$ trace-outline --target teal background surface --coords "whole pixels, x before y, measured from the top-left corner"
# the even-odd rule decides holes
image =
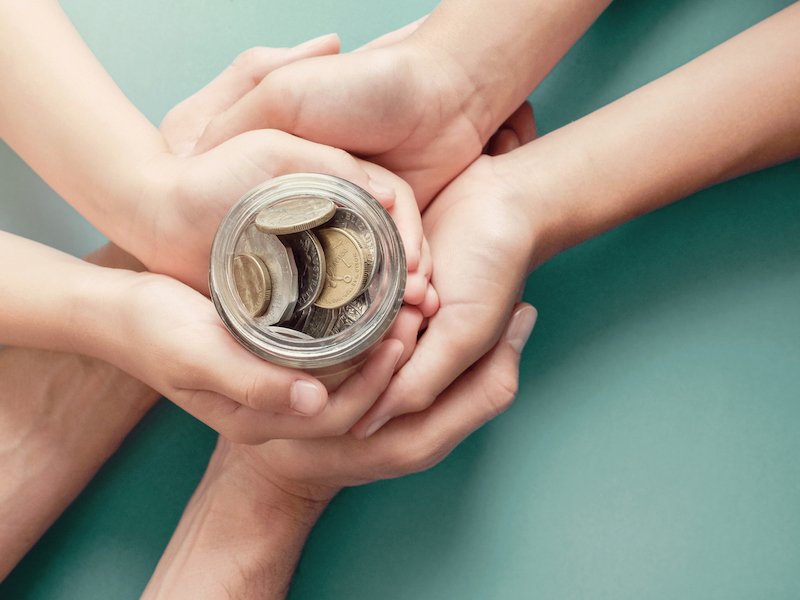
[[[540,319],[523,356],[519,397],[509,411],[471,436],[441,464],[425,473],[344,491],[331,505],[311,535],[289,597],[293,599],[571,599],[733,599],[800,598],[800,163],[794,162],[709,189],[570,250],[540,268],[529,279],[524,298],[539,309]],[[418,18],[436,6],[434,1],[301,0],[293,2],[241,0],[107,1],[63,0],[63,6],[94,52],[133,102],[156,124],[169,108],[207,83],[242,50],[255,45],[286,46],[333,30],[341,34],[345,51]],[[134,599],[141,593],[203,471],[214,444],[214,433],[163,400],[0,588],[2,599]],[[785,6],[789,0],[617,0],[531,97],[541,133],[553,130],[662,75]],[[99,245],[103,238],[50,191],[7,147],[0,145],[0,227],[81,255]]]

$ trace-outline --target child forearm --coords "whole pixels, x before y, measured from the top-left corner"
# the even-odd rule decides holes
[[[532,220],[538,223],[539,251],[533,266],[557,253],[627,221],[716,183],[800,156],[800,35],[800,4],[795,4],[667,75],[605,107],[507,155],[497,158],[498,167],[524,191]]]
[[[90,51],[55,0],[11,0],[0,4],[0,136],[57,192],[107,235],[129,248],[127,227],[136,222],[137,201],[142,193],[142,169],[155,155],[166,150],[166,145],[158,131],[129,101]]]

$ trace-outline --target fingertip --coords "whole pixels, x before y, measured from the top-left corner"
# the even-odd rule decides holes
[[[405,291],[403,297],[405,303],[412,305],[420,305],[425,299],[428,286],[428,279],[422,274],[418,272],[408,274]]]
[[[489,154],[492,156],[502,155],[518,148],[521,146],[521,141],[514,130],[506,128],[502,128],[494,136],[489,146]]]
[[[320,56],[333,54],[337,54],[340,50],[341,43],[338,34],[334,33],[329,33],[307,41],[296,46],[291,50],[295,53],[307,56]]]
[[[292,384],[290,392],[290,406],[292,410],[301,415],[306,416],[314,416],[320,414],[324,409],[327,403],[327,390],[318,382],[314,382],[303,379],[299,379]]]
[[[396,198],[396,190],[378,182],[374,179],[370,177],[368,181],[368,186],[374,197],[384,208],[388,209],[394,206]]]
[[[526,303],[522,303],[516,306],[506,330],[505,338],[517,354],[521,354],[532,332],[538,317],[538,311],[531,305]]]
[[[422,313],[415,307],[407,305],[403,305],[400,309],[396,318],[387,333],[387,339],[394,339],[399,340],[403,343],[404,349],[399,362],[395,366],[395,373],[404,364],[409,360],[415,348],[423,317]]]
[[[424,300],[420,303],[418,307],[424,318],[429,318],[438,312],[440,306],[440,302],[438,294],[433,286],[428,282]]]
[[[407,270],[410,272],[416,271],[419,267],[421,259],[422,247],[422,236],[420,239],[420,243],[410,248],[406,248],[406,262]]]

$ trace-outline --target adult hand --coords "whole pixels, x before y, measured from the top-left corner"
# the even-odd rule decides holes
[[[475,368],[453,385],[434,405],[424,412],[399,418],[368,440],[357,440],[349,435],[317,440],[275,440],[259,446],[241,446],[220,438],[203,479],[192,498],[142,598],[150,599],[254,597],[269,599],[285,598],[306,536],[328,502],[340,488],[426,469],[441,460],[466,436],[509,406],[515,397],[520,352],[534,324],[536,311],[528,305],[520,305],[506,335]]]
[[[413,26],[372,43],[365,50],[337,56],[320,57],[294,63],[269,74],[261,83],[209,123],[195,150],[201,153],[244,131],[266,128],[280,129],[314,141],[346,149],[395,172],[411,184],[421,209],[446,184],[478,156],[491,133],[483,123],[483,102],[468,75],[447,52],[438,52],[435,46],[417,43],[413,38],[391,43],[414,30]]]
[[[534,326],[537,314],[531,305],[517,304],[503,335],[491,350],[469,371],[460,376],[433,404],[423,411],[394,419],[375,435],[363,441],[349,436],[311,440],[277,440],[258,447],[234,446],[223,440],[219,443],[228,449],[231,464],[239,463],[240,469],[252,471],[250,477],[266,478],[280,488],[312,500],[329,500],[341,487],[359,485],[380,479],[392,478],[427,469],[438,463],[469,434],[508,408],[516,397],[520,354]]]
[[[155,157],[146,167],[145,207],[137,215],[139,221],[132,226],[137,230],[138,248],[133,250],[151,270],[173,276],[203,292],[207,291],[207,266],[211,243],[220,222],[232,204],[253,187],[275,176],[297,172],[315,172],[331,174],[348,180],[371,192],[389,211],[399,228],[406,248],[409,276],[405,301],[435,307],[435,295],[428,286],[431,264],[423,246],[421,224],[413,193],[404,182],[384,169],[356,159],[341,150],[309,142],[279,131],[253,131],[237,136],[209,152],[186,158],[208,121],[234,103],[275,67],[309,56],[338,51],[338,37],[325,36],[294,49],[255,48],[243,54],[211,84],[170,111],[159,129],[172,151]]]

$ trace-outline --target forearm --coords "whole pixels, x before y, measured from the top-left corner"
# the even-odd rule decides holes
[[[327,504],[326,500],[312,501],[285,491],[259,475],[258,470],[231,454],[237,450],[221,439],[202,481],[188,505],[175,532],[142,597],[147,600],[168,599],[236,599],[261,600],[284,598],[288,591],[292,576],[308,534]]]
[[[159,396],[143,384],[104,362],[78,355],[16,348],[6,348],[0,351],[0,478],[3,482],[0,492],[0,575],[1,581],[84,487]]]
[[[468,107],[479,129],[488,137],[531,93],[609,4],[610,0],[443,0],[413,35],[408,40],[452,61],[463,70],[474,87],[474,94]]]
[[[136,221],[136,201],[142,192],[141,169],[157,154],[166,150],[166,145],[155,127],[131,104],[90,51],[55,0],[10,0],[0,3],[0,136],[56,191],[108,236],[130,249],[126,225]]]
[[[160,395],[145,385],[105,362],[79,355],[18,348],[0,349],[0,479],[4,482],[0,495],[0,581],[5,576],[83,488]],[[109,244],[90,254],[85,260],[96,264],[141,270],[142,264]]]
[[[79,353],[105,358],[104,350],[114,339],[114,330],[120,316],[116,309],[125,293],[129,281],[142,276],[126,271],[96,266],[38,243],[0,231],[0,305],[4,306],[0,320],[0,344]]]
[[[531,219],[537,232],[539,248],[532,267],[563,250],[627,221],[715,183],[800,156],[800,36],[800,4],[795,4],[675,71],[613,103],[534,142],[497,159],[497,167],[528,200]]]

